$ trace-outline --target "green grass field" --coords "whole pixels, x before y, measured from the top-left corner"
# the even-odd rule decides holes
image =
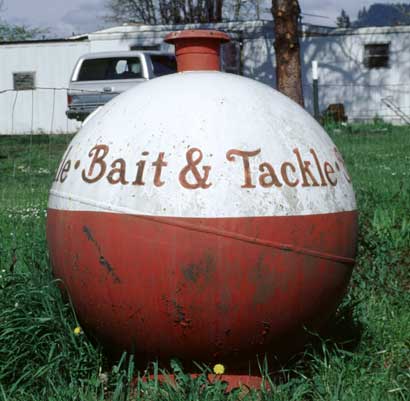
[[[195,379],[185,374],[176,360],[172,367],[177,379],[176,385],[158,383],[154,376],[158,369],[156,363],[150,367],[155,379],[137,382],[132,390],[129,384],[136,375],[132,359],[124,359],[111,367],[99,348],[83,334],[75,334],[74,329],[78,324],[71,306],[64,303],[50,273],[45,238],[45,227],[47,195],[56,167],[70,136],[38,136],[0,137],[0,400],[84,400],[236,400],[410,400],[410,128],[379,125],[327,126],[328,130],[345,159],[355,187],[360,215],[359,253],[349,292],[332,322],[322,336],[312,335],[312,342],[303,353],[296,356],[271,378],[271,390],[253,391],[236,390],[225,395],[225,383],[209,385],[206,380],[206,366],[203,375]]]

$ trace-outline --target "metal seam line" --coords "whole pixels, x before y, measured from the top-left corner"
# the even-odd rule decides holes
[[[288,251],[329,260],[345,264],[355,264],[355,260],[351,258],[331,254],[313,250],[292,245],[255,238],[245,235],[233,232],[201,226],[194,225],[189,223],[175,222],[170,218],[164,217],[160,219],[156,217],[143,215],[134,215],[137,217],[143,219],[154,221],[158,223],[165,224],[198,232],[212,234],[250,243],[277,249],[283,251]]]
[[[161,217],[160,219],[154,216],[135,214],[135,211],[127,208],[115,207],[116,208],[104,206],[104,204],[100,202],[96,202],[80,197],[65,194],[51,189],[50,193],[55,196],[66,199],[75,201],[92,206],[96,206],[107,209],[106,210],[129,213],[138,218],[154,221],[158,223],[170,225],[177,227],[199,232],[217,235],[245,242],[277,249],[283,251],[287,251],[306,255],[345,264],[354,265],[356,261],[352,258],[327,253],[283,243],[254,238],[246,235],[223,230],[215,229],[208,227],[199,227],[196,225],[188,223],[176,222],[170,217]]]

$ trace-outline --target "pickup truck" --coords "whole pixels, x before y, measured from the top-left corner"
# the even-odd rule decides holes
[[[82,56],[77,62],[71,76],[67,96],[68,107],[66,114],[68,118],[83,121],[95,110],[119,94],[135,85],[160,76],[175,73],[177,69],[175,55],[166,53],[150,51],[116,51],[108,52],[90,53]]]

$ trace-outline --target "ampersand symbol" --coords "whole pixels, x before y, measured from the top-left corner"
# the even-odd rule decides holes
[[[197,148],[192,148],[187,151],[186,155],[186,159],[188,164],[182,169],[179,175],[179,180],[181,184],[184,188],[191,189],[196,189],[201,188],[205,189],[210,187],[212,184],[207,182],[211,167],[211,166],[202,166],[203,177],[197,167],[200,162],[202,161],[203,155],[201,150]],[[188,173],[191,173],[195,181],[194,183],[188,182],[187,177]],[[197,154],[197,156],[194,155]]]

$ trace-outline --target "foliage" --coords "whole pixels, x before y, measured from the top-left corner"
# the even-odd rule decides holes
[[[341,12],[340,16],[337,17],[336,22],[337,27],[342,28],[349,28],[351,25],[350,18],[349,16],[343,8],[341,11]]]
[[[142,22],[148,24],[178,24],[200,22],[217,22],[222,20],[222,14],[223,0],[201,1],[201,0],[185,2],[177,0],[160,0],[156,1],[148,0],[108,0],[107,5],[112,14],[111,19],[117,22]]]
[[[336,22],[337,27],[343,28],[356,27],[381,26],[385,26],[410,25],[410,5],[403,3],[376,3],[371,5],[367,9],[364,5],[358,12],[357,18],[355,21],[351,22],[348,14],[342,8],[340,16],[337,17]]]
[[[107,17],[107,21],[112,21],[118,23],[143,23],[152,25],[159,24],[179,24],[220,22],[223,20],[238,20],[246,16],[246,18],[259,18],[261,14],[261,0],[192,0],[188,1],[172,0],[106,0],[106,6],[110,13]]]
[[[395,3],[397,4],[376,3],[371,5],[367,10],[365,6],[359,10],[358,17],[353,23],[353,27],[380,26],[385,26],[410,25],[410,4]]]
[[[31,28],[26,26],[16,25],[11,24],[0,20],[0,41],[22,41],[36,38],[47,33],[47,30],[38,28]]]
[[[373,124],[340,125],[332,122],[327,128],[344,157],[355,187],[360,214],[358,256],[351,283],[351,288],[333,320],[320,336],[314,335],[305,351],[267,377],[271,390],[248,391],[244,388],[225,393],[226,385],[222,380],[212,385],[206,380],[210,369],[204,366],[198,378],[189,376],[178,361],[173,361],[170,370],[176,381],[159,382],[158,375],[163,373],[155,362],[144,372],[136,372],[133,357],[125,355],[113,365],[106,360],[94,342],[83,333],[76,335],[74,331],[78,324],[69,300],[61,297],[58,287],[62,285],[50,275],[44,231],[47,194],[57,164],[70,138],[65,136],[32,136],[0,137],[0,361],[0,401],[56,400],[101,401],[167,400],[171,401],[194,400],[347,400],[406,400],[410,391],[410,156],[410,128],[397,127],[378,121]]]

